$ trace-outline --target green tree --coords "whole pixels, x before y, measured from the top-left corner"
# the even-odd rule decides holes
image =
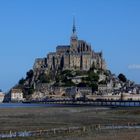
[[[25,83],[25,79],[23,78],[21,78],[18,83],[19,85],[23,85]]]
[[[94,71],[90,71],[88,75],[88,79],[91,81],[93,81],[98,82],[99,78],[99,75],[98,74],[93,72]]]
[[[66,70],[62,71],[61,75],[64,75],[69,77],[73,77],[72,72],[71,70]]]
[[[50,82],[50,78],[48,74],[47,76],[45,73],[43,73],[39,75],[39,78],[38,78],[41,83],[49,83]]]
[[[28,91],[28,95],[29,95],[33,94],[35,90],[34,90],[33,86],[29,88]]]
[[[31,79],[33,76],[33,70],[32,69],[30,70],[26,73],[26,77],[27,79]]]
[[[64,84],[64,86],[68,87],[75,86],[76,86],[75,83],[74,84],[71,80],[67,80]]]
[[[77,87],[87,87],[87,84],[83,82],[82,82],[78,84]]]
[[[127,80],[126,76],[124,74],[120,73],[118,76],[119,80],[123,82],[126,82]]]
[[[93,92],[96,91],[98,91],[98,84],[96,83],[91,83],[90,86],[91,87]]]

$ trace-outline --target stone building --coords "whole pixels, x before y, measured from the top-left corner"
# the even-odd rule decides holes
[[[11,101],[19,102],[20,101],[24,101],[23,94],[22,90],[20,89],[15,89],[13,88],[10,93]]]
[[[70,45],[60,45],[56,47],[56,52],[52,52],[47,55],[48,56],[44,58],[40,58],[36,59],[33,69],[35,74],[38,75],[38,72],[44,71],[48,72],[49,71],[57,71],[58,69],[67,70],[78,70],[87,71],[92,67],[94,67],[98,69],[106,69],[106,66],[105,61],[103,58],[102,52],[95,52],[92,49],[91,45],[86,42],[87,41],[82,40],[78,40],[78,35],[77,37],[75,24],[73,21],[73,25],[72,34],[70,38]]]
[[[1,104],[4,100],[4,97],[5,95],[0,88],[0,102]]]

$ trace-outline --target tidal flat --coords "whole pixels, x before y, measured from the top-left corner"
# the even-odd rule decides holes
[[[115,108],[93,107],[32,107],[28,108],[22,107],[24,108],[0,108],[0,134],[4,133],[24,131],[50,130],[51,129],[57,128],[80,127],[85,127],[100,125],[100,126],[105,125],[127,125],[140,124],[140,108],[138,107],[129,107]],[[108,130],[90,130],[83,132],[85,133],[78,132],[80,133],[70,133],[46,136],[28,137],[23,138],[19,137],[15,138],[5,138],[5,140],[12,140],[10,139],[17,140],[35,140],[33,139],[42,140],[48,139],[51,140],[86,140],[93,140],[91,139],[100,140],[112,140],[110,139],[118,140],[116,139],[122,140],[126,139],[129,140],[133,139],[138,140],[140,136],[140,129],[110,129]]]

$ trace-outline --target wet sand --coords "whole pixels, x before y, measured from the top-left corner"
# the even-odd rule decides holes
[[[28,108],[0,108],[0,133],[3,133],[11,131],[18,132],[16,131],[43,130],[54,128],[70,127],[77,126],[87,126],[100,124],[101,125],[109,124],[120,125],[135,124],[133,123],[140,124],[140,108],[136,107],[135,109],[134,107],[128,108],[105,108],[85,107],[32,107]],[[81,134],[82,133],[76,134],[68,134],[62,136],[60,135],[49,137],[50,140],[59,139],[64,140],[62,139],[73,140],[90,140],[94,138],[96,140],[109,140],[113,139],[115,140],[119,139],[124,139],[128,137],[128,140],[132,138],[132,137],[136,139],[139,138],[140,134],[140,129],[134,129],[128,130],[122,129],[124,130],[103,130],[97,131],[95,132],[91,131]],[[31,138],[13,138],[16,139],[27,139],[27,140],[33,139],[44,140],[47,138],[41,137],[37,138],[39,137],[34,138],[30,137]]]

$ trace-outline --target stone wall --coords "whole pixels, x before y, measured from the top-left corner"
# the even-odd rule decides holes
[[[81,66],[80,63],[81,65],[81,55],[77,53],[74,53],[70,54],[70,69],[73,69],[80,70]]]
[[[90,45],[85,42],[86,41],[78,40],[78,43],[76,47],[76,43],[72,42],[74,46],[67,45],[57,46],[56,51],[56,52],[49,53],[46,58],[39,58],[35,60],[35,63],[33,67],[35,75],[37,75],[43,71],[47,71],[46,70],[55,72],[60,68],[63,70],[67,69],[72,70],[83,70],[87,71],[94,65],[95,68],[100,69],[106,69],[106,65],[105,61],[102,57],[102,52],[97,53],[92,50]]]

